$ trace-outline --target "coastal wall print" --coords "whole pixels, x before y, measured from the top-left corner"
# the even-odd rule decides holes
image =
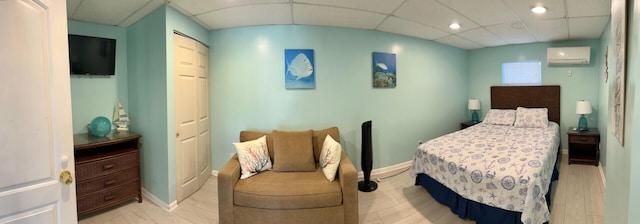
[[[612,23],[611,27],[613,32],[614,49],[613,50],[614,74],[614,79],[609,88],[609,96],[610,118],[609,125],[613,135],[617,138],[621,145],[624,145],[624,130],[625,108],[625,98],[626,54],[626,17],[627,13],[625,0],[612,0],[612,10],[611,14],[612,18],[611,23]]]
[[[285,49],[285,89],[315,89],[315,78],[314,55],[314,49]]]
[[[396,76],[396,54],[385,53],[373,52],[372,55],[372,72],[373,88],[395,88],[397,83]]]

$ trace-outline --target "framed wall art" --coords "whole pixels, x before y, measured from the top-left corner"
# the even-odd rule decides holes
[[[395,88],[397,83],[396,74],[396,54],[386,53],[372,52],[372,72],[373,88]]]
[[[315,89],[315,78],[314,55],[314,49],[285,49],[285,89]]]

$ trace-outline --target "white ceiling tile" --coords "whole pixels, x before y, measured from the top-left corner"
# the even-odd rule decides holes
[[[392,12],[400,6],[405,0],[351,0],[347,1],[343,0],[293,0],[294,3],[304,3],[318,5],[333,6],[353,9],[357,9],[367,11],[383,13],[388,14]]]
[[[437,42],[456,47],[469,50],[474,49],[482,48],[485,47],[481,45],[465,39],[455,35],[451,35],[446,37],[434,40]]]
[[[385,19],[386,15],[377,13],[341,8],[322,6],[303,4],[293,4],[293,24],[315,25],[345,27],[364,29],[374,29]]]
[[[529,21],[525,21],[525,23],[538,42],[544,42],[560,40],[565,40],[569,38],[567,21],[563,18],[563,19],[536,20]]]
[[[508,23],[489,26],[484,27],[489,31],[498,36],[505,41],[510,44],[514,44],[529,43],[536,42],[535,38],[524,26],[524,25],[518,22]]]
[[[569,18],[569,38],[576,39],[599,39],[602,35],[610,19],[609,16],[602,16],[598,17],[587,17],[573,18]]]
[[[74,18],[72,17],[79,4],[80,4],[82,0],[67,0],[67,17],[70,18]]]
[[[478,27],[478,25],[465,17],[455,12],[441,4],[432,0],[407,0],[400,8],[393,13],[395,16],[422,24],[447,32],[461,32]],[[457,30],[453,30],[448,27],[453,22],[458,22],[461,26],[461,28]]]
[[[390,16],[376,29],[380,31],[394,33],[425,39],[432,40],[443,37],[450,34],[424,25],[406,20],[401,19],[393,16]]]
[[[202,14],[197,16],[196,17],[208,25],[212,29],[218,29],[243,26],[280,24],[292,24],[291,8],[290,4],[261,4],[259,5],[253,5],[241,6],[224,9]]]
[[[126,27],[136,22],[140,19],[152,12],[163,5],[164,5],[164,1],[162,0],[151,0],[150,2],[135,12],[117,26]]]
[[[78,7],[72,19],[89,22],[110,25],[116,25],[122,22],[140,8],[147,4],[150,0],[111,0],[107,1],[101,0],[84,0]]]
[[[498,46],[505,45],[508,43],[499,37],[483,28],[477,28],[475,29],[470,30],[463,32],[459,33],[456,35],[477,43],[487,46]]]
[[[507,6],[522,20],[548,19],[559,18],[563,18],[566,16],[565,9],[563,1],[557,0],[504,0]],[[543,6],[547,8],[547,12],[543,14],[536,14],[531,12],[531,8],[536,6]]]
[[[474,21],[478,24],[482,26],[498,24],[513,21],[518,21],[518,17],[511,13],[510,9],[505,6],[501,0],[486,0],[480,1],[458,0],[437,0],[448,7]]]
[[[611,8],[611,0],[567,0],[567,7],[568,17],[576,17],[597,16],[605,16],[610,14]]]
[[[190,12],[190,15],[199,15],[203,13],[210,12],[216,10],[225,9],[238,6],[257,5],[275,3],[289,3],[289,0],[170,0],[170,4],[175,4],[189,12]]]

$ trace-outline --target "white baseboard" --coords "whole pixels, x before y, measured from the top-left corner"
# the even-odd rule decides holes
[[[179,206],[177,206],[177,201],[173,201],[172,203],[168,204],[167,204],[148,191],[146,189],[142,188],[142,193],[146,199],[157,205],[161,208],[165,210],[170,212]]]
[[[568,156],[568,149],[562,149],[561,152],[563,154],[567,154]]]
[[[211,174],[212,176],[216,176],[217,178],[219,171],[217,170],[212,170]]]
[[[382,178],[389,176],[391,176],[404,171],[407,169],[409,169],[411,165],[411,161],[408,161],[401,163],[390,166],[385,167],[371,170],[371,180],[374,180]],[[357,175],[359,180],[363,180],[364,178],[364,174],[361,170]]]
[[[604,172],[602,168],[602,165],[599,161],[599,165],[598,167],[600,174],[602,182],[604,188],[606,189],[606,181]]]

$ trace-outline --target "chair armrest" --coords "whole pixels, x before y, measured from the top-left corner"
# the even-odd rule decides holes
[[[218,173],[218,190],[219,224],[234,223],[233,206],[233,191],[234,187],[239,180],[240,176],[241,170],[237,154],[232,157]]]
[[[343,193],[343,201],[345,208],[345,223],[349,224],[350,223],[357,224],[359,216],[358,213],[358,200],[357,171],[355,167],[350,159],[347,155],[344,149],[341,154],[341,158],[338,170],[338,180],[342,189]]]

